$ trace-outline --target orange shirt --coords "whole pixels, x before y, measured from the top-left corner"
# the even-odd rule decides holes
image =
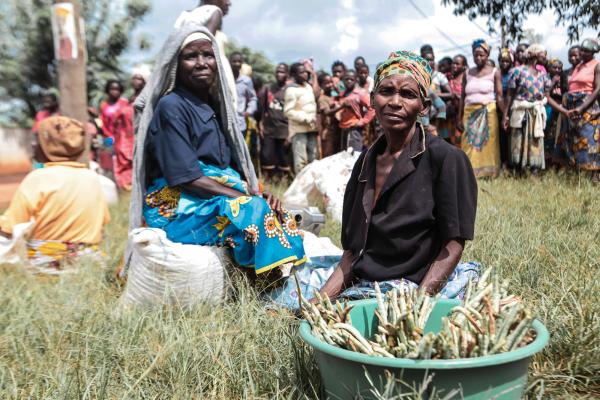
[[[0,219],[0,230],[7,233],[12,234],[12,227],[17,224],[27,222],[33,218],[35,222],[31,235],[31,239],[45,240],[54,240],[74,243],[97,244],[101,241],[103,226],[109,222],[110,216],[107,204],[97,174],[86,168],[85,164],[74,162],[59,162],[57,163],[46,163],[44,168],[32,171],[25,177],[14,195],[9,207]]]
[[[574,67],[573,71],[571,75],[568,80],[568,92],[571,93],[580,92],[589,93],[593,92],[594,88],[594,73],[596,66],[600,61],[593,59],[585,63],[581,63]]]
[[[364,126],[368,125],[375,115],[375,112],[370,103],[370,97],[368,92],[357,85],[354,88],[351,93],[345,96],[343,95],[339,97],[339,102],[346,102],[348,106],[343,108],[340,113],[339,124],[340,128],[345,129],[355,127],[360,122]]]

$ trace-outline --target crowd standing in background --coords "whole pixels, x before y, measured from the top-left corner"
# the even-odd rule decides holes
[[[432,69],[431,84],[428,94],[432,103],[428,114],[419,118],[425,129],[464,151],[470,159],[477,177],[495,177],[503,170],[535,176],[548,167],[575,168],[590,172],[593,183],[600,183],[600,108],[598,100],[600,89],[600,66],[594,55],[599,51],[598,41],[592,38],[570,47],[568,52],[569,68],[565,68],[560,60],[548,57],[546,50],[539,44],[519,43],[515,49],[503,48],[498,50],[497,64],[491,59],[492,47],[480,38],[471,44],[474,66],[470,66],[465,55],[459,54],[436,61],[434,49],[428,44],[421,46],[420,53]],[[306,59],[292,64],[278,63],[274,71],[275,81],[264,84],[257,79],[252,79],[252,66],[245,63],[243,54],[236,52],[222,58],[231,69],[239,127],[244,134],[256,168],[266,180],[289,180],[311,161],[345,150],[362,152],[382,133],[371,105],[372,78],[365,57],[356,56],[353,69],[348,69],[342,61],[334,61],[329,71],[316,71],[312,60]],[[101,103],[98,114],[90,107],[91,132],[97,135],[94,155],[106,171],[112,173],[119,189],[130,190],[134,138],[133,127],[134,103],[149,78],[149,67],[142,66],[134,69],[130,82],[129,99],[123,97],[126,88],[118,79],[106,82],[106,99]],[[43,108],[37,113],[32,131],[36,134],[40,121],[59,114],[57,96],[49,92],[42,99]],[[217,32],[221,22],[213,17],[225,15],[214,11],[217,6],[204,4],[184,17],[191,18],[194,11]],[[110,153],[106,162],[106,148]]]

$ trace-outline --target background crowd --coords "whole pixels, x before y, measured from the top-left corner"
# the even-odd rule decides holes
[[[492,55],[493,49],[483,40],[473,41],[472,49],[473,67],[463,53],[437,60],[432,46],[426,44],[420,47],[420,55],[428,61],[434,72],[429,94],[433,104],[428,116],[420,119],[426,129],[465,151],[478,177],[495,177],[503,169],[535,175],[550,167],[590,170],[592,182],[599,183],[600,159],[600,107],[597,102],[600,91],[600,67],[595,55],[600,49],[596,39],[586,39],[581,44],[570,47],[568,69],[558,58],[551,58],[540,44],[519,43],[515,48],[500,48],[496,59]],[[380,131],[371,106],[370,93],[373,83],[369,66],[362,56],[356,56],[353,66],[348,67],[341,61],[334,61],[329,71],[316,70],[312,58],[290,64],[278,63],[274,71],[275,81],[265,84],[252,76],[252,66],[245,63],[242,53],[234,52],[228,56],[233,75],[239,124],[245,136],[256,168],[266,180],[290,179],[311,161],[348,149],[359,152],[368,147],[378,136]],[[89,108],[88,131],[94,136],[92,156],[121,189],[130,190],[134,137],[133,104],[149,77],[149,67],[144,66],[134,69],[128,88],[119,80],[109,80],[105,85],[106,98],[97,111]],[[35,133],[40,120],[59,113],[55,94],[49,94],[44,98],[33,129]]]

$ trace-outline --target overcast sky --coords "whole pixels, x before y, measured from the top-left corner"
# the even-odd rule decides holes
[[[415,5],[427,16],[422,15],[409,1],[387,0],[232,0],[232,6],[224,21],[223,31],[235,42],[263,52],[274,62],[293,62],[313,55],[317,66],[327,68],[338,58],[351,65],[356,55],[363,55],[371,66],[383,60],[391,51],[400,49],[417,50],[424,43],[430,43],[434,48],[438,59],[446,55],[451,56],[462,53],[470,57],[470,44],[473,39],[482,37],[497,44],[498,36],[490,37],[486,32],[486,22],[483,18],[471,23],[466,17],[454,17],[451,7],[444,7],[436,0],[414,0]],[[154,0],[151,14],[146,17],[137,31],[149,35],[153,41],[153,49],[143,54],[135,52],[130,54],[129,61],[145,58],[150,59],[168,35],[180,11],[193,8],[198,2],[194,0]],[[565,27],[554,25],[555,18],[551,10],[540,15],[531,16],[525,26],[542,35],[550,57],[558,57],[566,61],[567,39]],[[581,37],[595,36],[595,32],[588,28]],[[491,55],[496,59],[498,45]],[[447,37],[443,36],[437,29],[443,30]]]

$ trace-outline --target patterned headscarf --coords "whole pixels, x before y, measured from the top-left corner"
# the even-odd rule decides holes
[[[507,58],[512,62],[510,63],[514,63],[514,53],[512,49],[508,48],[505,47],[500,50],[500,59]]]
[[[549,66],[558,65],[563,66],[563,62],[560,59],[556,58],[552,58],[548,63]]]
[[[380,63],[377,67],[374,78],[374,86],[373,91],[375,92],[383,80],[390,76],[398,74],[407,74],[417,82],[422,98],[426,98],[431,82],[431,76],[432,70],[427,60],[414,53],[407,51],[397,51],[391,53],[386,61]]]
[[[478,48],[482,48],[489,56],[491,49],[491,48],[489,44],[483,39],[476,39],[472,44],[472,51],[474,51]]]

